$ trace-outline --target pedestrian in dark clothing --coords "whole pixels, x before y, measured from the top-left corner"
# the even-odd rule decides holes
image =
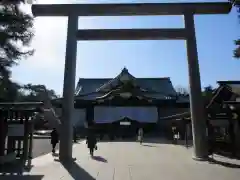
[[[96,147],[97,142],[95,134],[93,131],[90,131],[88,134],[86,141],[87,144],[90,151],[90,155],[93,156],[94,152],[94,149],[97,149],[97,145]]]
[[[138,140],[140,143],[141,144],[142,144],[143,138],[143,129],[141,127],[138,131]]]
[[[172,132],[173,144],[177,144],[178,138],[178,132],[177,127],[172,127]]]
[[[76,127],[73,127],[73,139],[74,143],[77,143],[77,136]]]
[[[213,155],[215,148],[215,140],[214,133],[214,129],[213,125],[209,122],[207,122],[208,136],[208,154],[213,156]]]
[[[55,149],[57,144],[59,141],[59,136],[57,131],[56,128],[54,128],[51,133],[51,139],[52,149],[52,153],[55,153]]]
[[[231,152],[233,157],[237,156],[236,155],[236,149],[235,145],[236,139],[234,129],[234,124],[232,123],[235,123],[231,121],[230,120],[228,129],[230,140],[230,145],[229,149],[230,147],[230,152]]]

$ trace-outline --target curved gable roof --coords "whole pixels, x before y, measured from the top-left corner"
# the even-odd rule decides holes
[[[155,91],[155,92],[163,94],[172,96],[176,96],[176,92],[169,77],[159,78],[136,78],[130,74],[126,68],[124,68],[119,75],[112,79],[108,78],[80,78],[77,85],[76,90],[76,95],[82,95],[97,92],[106,91],[111,89],[111,87],[115,87],[119,84],[119,80],[121,81],[125,79],[126,80],[130,79],[132,81],[138,86],[148,91]]]

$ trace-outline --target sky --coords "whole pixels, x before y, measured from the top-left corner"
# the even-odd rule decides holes
[[[77,56],[76,81],[80,78],[114,78],[125,66],[134,77],[170,77],[174,86],[189,87],[188,80],[188,75],[187,58],[185,45],[185,41],[175,41],[175,40],[161,41],[157,40],[150,41],[78,41]],[[240,74],[240,60],[233,59],[234,40],[240,37],[240,21],[237,17],[236,9],[233,9],[231,13],[227,15],[209,15],[195,16],[195,22],[199,64],[200,66],[201,80],[202,87],[209,85],[216,86],[216,81],[223,80],[239,80]],[[67,17],[37,17],[34,21],[34,28],[35,34],[31,46],[36,50],[33,56],[20,61],[19,65],[14,67],[12,76],[13,80],[22,83],[44,84],[49,88],[54,89],[58,94],[62,95],[65,56],[67,25]],[[130,17],[79,17],[79,29],[122,28],[177,28],[184,27],[182,16],[134,16]],[[110,0],[37,0],[37,4],[76,3],[106,3],[110,2],[114,3],[129,2],[200,2],[203,0],[120,0],[116,1]],[[30,14],[31,5],[25,5],[21,7]],[[207,1],[215,1],[213,0],[204,0]],[[227,1],[225,0],[216,0],[219,1]]]

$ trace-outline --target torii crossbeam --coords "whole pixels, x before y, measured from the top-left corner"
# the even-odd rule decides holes
[[[194,147],[193,156],[195,160],[206,160],[208,156],[206,141],[206,119],[202,100],[200,76],[196,41],[194,19],[194,14],[228,14],[231,10],[231,4],[227,2],[208,2],[204,3],[146,3],[124,4],[63,4],[47,5],[41,4],[32,6],[33,15],[38,16],[68,16],[68,25],[66,51],[65,64],[64,81],[63,94],[62,125],[60,139],[60,160],[70,160],[72,157],[72,111],[74,108],[74,97],[76,69],[77,40],[123,40],[170,39],[175,40],[177,39],[186,40],[186,44],[188,61],[190,92],[190,101],[193,136],[193,143]],[[185,28],[171,29],[115,29],[109,30],[104,29],[94,30],[78,30],[78,16],[132,16],[135,15],[184,15]]]

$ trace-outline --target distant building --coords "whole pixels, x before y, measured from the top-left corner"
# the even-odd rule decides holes
[[[188,111],[189,107],[189,101],[183,97],[178,97],[178,96],[171,82],[170,78],[166,77],[162,78],[137,78],[130,74],[125,67],[115,78],[80,78],[76,87],[75,106],[73,122],[73,125],[79,127],[95,125],[93,126],[101,129],[110,130],[116,132],[120,129],[124,129],[125,133],[130,132],[135,132],[139,127],[143,127],[145,131],[163,130],[167,122],[161,121],[161,117],[163,117],[182,112]],[[60,105],[62,103],[60,98],[53,103]]]

